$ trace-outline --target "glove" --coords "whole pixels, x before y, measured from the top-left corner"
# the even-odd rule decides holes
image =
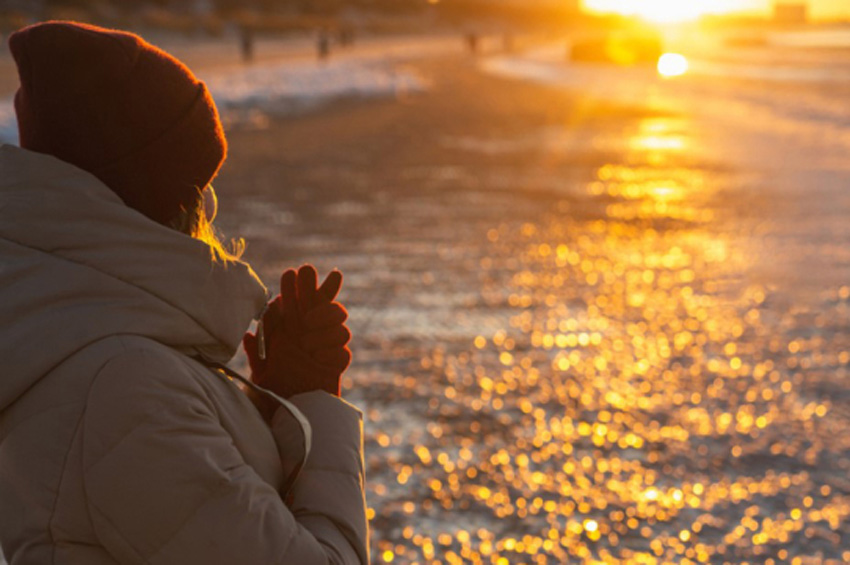
[[[321,389],[340,397],[341,375],[350,363],[351,353],[347,346],[351,335],[344,323],[348,316],[345,308],[334,300],[341,286],[343,276],[337,271],[332,272],[317,290],[317,273],[311,265],[300,267],[298,272],[289,269],[281,276],[281,292],[270,304],[263,318],[266,356],[262,360],[258,347],[258,336],[249,332],[244,336],[243,343],[251,369],[253,382],[286,398],[304,392]]]
[[[324,390],[337,396],[341,396],[341,376],[351,361],[351,352],[347,345],[352,335],[344,323],[348,316],[345,308],[335,300],[342,283],[342,275],[337,271],[331,272],[321,286],[317,289],[317,273],[311,265],[305,265],[296,272],[290,269],[281,276],[281,292],[269,305],[262,319],[266,356],[261,359],[258,334],[247,333],[242,340],[251,369],[253,382],[285,398],[298,394],[315,390]]]

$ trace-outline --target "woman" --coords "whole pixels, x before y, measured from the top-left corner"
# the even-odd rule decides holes
[[[22,147],[3,146],[0,151],[0,343],[5,365],[0,381],[0,543],[11,565],[55,563],[258,564],[368,563],[369,558],[365,512],[361,412],[339,398],[339,380],[350,359],[344,309],[333,301],[342,279],[335,273],[318,289],[313,268],[283,274],[280,295],[266,308],[266,291],[252,271],[218,244],[211,227],[216,202],[210,184],[226,155],[225,137],[209,91],[179,61],[132,34],[66,22],[48,22],[20,30],[8,40],[22,80],[15,98]],[[243,336],[253,375],[244,387],[223,365],[232,357]],[[247,325],[265,311],[258,334],[244,334]]]

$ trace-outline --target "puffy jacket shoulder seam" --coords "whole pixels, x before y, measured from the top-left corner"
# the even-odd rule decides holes
[[[100,379],[104,371],[110,364],[131,353],[150,355],[150,351],[138,345],[131,346],[127,344],[124,336],[117,336],[122,350],[112,355],[104,362],[91,381],[86,398],[87,406],[92,391],[96,382]],[[103,518],[108,521],[115,532],[123,539],[125,543],[139,558],[142,563],[150,563],[150,558],[144,558],[141,554],[109,519],[104,514]],[[91,516],[92,510],[97,508],[97,505],[91,501],[86,490],[86,484],[85,477],[87,470],[83,460],[83,487],[86,501],[86,505],[90,520],[94,521],[94,517]],[[104,456],[114,449],[120,442],[110,447]],[[83,422],[87,411],[84,410],[80,421]],[[159,551],[165,546],[169,542],[165,542]]]
[[[48,521],[48,531],[51,542],[51,562],[56,564],[56,554],[57,542],[55,537],[54,524],[62,486],[66,478],[68,462],[74,447],[74,441],[81,432],[81,427],[85,417],[86,411],[85,406],[79,415],[75,424],[74,433],[63,460],[59,481],[57,487],[57,491]],[[126,352],[127,347],[123,339],[119,337],[118,341],[122,347],[122,351],[105,359],[95,374],[90,384],[89,390],[98,376],[109,363],[117,357]],[[65,360],[66,362],[87,348],[88,346],[79,350]],[[86,484],[83,481],[83,490]]]
[[[121,349],[108,357],[96,372],[89,385],[89,389],[86,395],[86,405],[80,417],[80,424],[84,422],[92,390],[95,384],[108,366],[128,353],[135,351],[144,352],[141,347],[132,348],[128,346],[123,336],[117,336]],[[82,461],[83,467],[83,479],[82,483],[83,493],[86,503],[86,511],[89,515],[89,519],[94,523],[96,519],[92,515],[92,510],[98,507],[90,500],[86,485],[85,477],[86,473],[85,460],[84,456]],[[128,547],[132,548],[133,552],[138,556],[141,562],[148,563],[148,560],[143,558],[136,548],[132,546],[126,538],[119,533]],[[114,530],[118,532],[114,524],[111,524]],[[96,528],[93,533],[97,536]],[[85,428],[81,433],[85,434]],[[104,517],[107,520],[111,522],[108,518]]]
[[[129,354],[137,354],[145,356],[151,356],[155,354],[148,349],[137,345],[130,347],[123,336],[118,336],[122,347],[122,351],[110,356],[94,376],[87,391],[86,402],[86,408],[88,407],[92,392],[96,384],[101,378],[105,370],[114,362]],[[123,438],[109,448],[102,456],[106,456],[122,442],[127,436]],[[146,416],[150,417],[161,412],[162,408],[158,408],[150,413]],[[88,470],[84,463],[84,474]],[[85,419],[86,409],[83,412],[83,419]]]
[[[80,414],[75,425],[75,430],[63,460],[59,481],[57,487],[57,492],[54,498],[53,505],[48,521],[48,531],[51,542],[51,562],[56,564],[56,553],[57,543],[54,528],[54,523],[58,506],[61,490],[66,478],[68,461],[69,461],[74,445],[74,440],[80,432],[80,428],[83,420],[85,411],[83,410]]]

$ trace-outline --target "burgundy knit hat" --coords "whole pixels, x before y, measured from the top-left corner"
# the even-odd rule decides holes
[[[126,204],[158,222],[168,225],[183,208],[189,208],[217,173],[226,156],[226,141],[216,108],[208,89],[178,60],[134,34],[70,22],[46,22],[21,29],[10,36],[9,47],[17,64],[21,85],[15,97],[21,147],[54,156],[93,174],[119,195]]]

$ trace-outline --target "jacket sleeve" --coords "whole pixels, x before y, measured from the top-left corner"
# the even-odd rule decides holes
[[[363,499],[362,472],[355,481],[345,472],[326,478],[341,484],[325,485],[315,462],[337,459],[335,454],[322,454],[322,449],[337,450],[351,457],[353,444],[361,461],[359,412],[351,406],[338,406],[340,420],[326,425],[340,435],[334,440],[320,440],[323,434],[314,434],[314,449],[294,489],[296,503],[289,509],[274,486],[264,481],[244,460],[216,415],[216,409],[198,383],[183,373],[188,370],[168,358],[146,351],[128,351],[107,362],[92,384],[82,425],[84,487],[91,523],[102,545],[121,563],[163,565],[194,563],[210,564],[283,565],[367,564],[368,560],[364,507],[352,501]],[[273,436],[293,437],[284,420],[276,417]],[[332,488],[341,497],[331,501],[311,491]],[[305,399],[308,407],[327,404],[325,399]],[[354,431],[341,429],[353,425]]]
[[[311,525],[310,530],[321,540],[326,540],[336,547],[346,547],[339,535],[342,535],[357,552],[356,561],[367,563],[369,553],[366,514],[363,450],[362,413],[352,405],[324,391],[316,391],[294,396],[289,400],[306,416],[311,428],[311,449],[305,465],[294,485],[291,498],[291,508],[297,518]],[[279,444],[278,419],[285,416],[284,409],[279,409],[273,421],[272,431]]]

